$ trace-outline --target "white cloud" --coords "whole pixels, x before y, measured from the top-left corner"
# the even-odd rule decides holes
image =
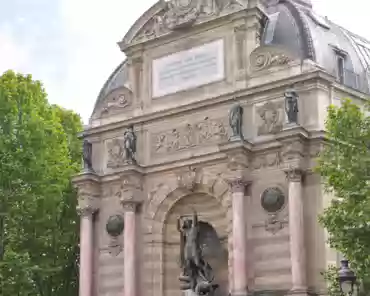
[[[29,65],[29,55],[26,49],[21,47],[20,44],[18,44],[9,27],[4,25],[0,27],[0,74],[10,69],[21,72],[25,71]]]
[[[149,7],[155,2],[152,0],[142,0],[128,3],[123,0],[98,1],[82,0],[62,0],[60,8],[63,22],[64,34],[67,43],[68,59],[68,72],[66,84],[68,89],[63,100],[64,104],[79,111],[86,122],[91,113],[96,99],[101,88],[111,73],[125,57],[119,49],[117,42],[121,40],[127,31],[137,18]]]

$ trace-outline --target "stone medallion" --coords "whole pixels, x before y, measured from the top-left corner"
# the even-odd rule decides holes
[[[274,213],[280,211],[283,207],[285,203],[285,197],[283,193],[279,188],[275,187],[273,188],[269,188],[265,190],[262,194],[261,199],[261,203],[262,207],[266,212],[270,213]]]
[[[124,220],[122,216],[123,215],[114,215],[109,217],[106,226],[106,230],[109,235],[113,237],[116,237],[123,233],[122,232],[124,228]]]

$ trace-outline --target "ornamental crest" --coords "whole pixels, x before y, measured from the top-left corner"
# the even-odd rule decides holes
[[[200,12],[200,1],[188,0],[172,0],[168,2],[168,10],[164,16],[164,21],[167,27],[171,30],[180,28],[192,25],[196,20]]]

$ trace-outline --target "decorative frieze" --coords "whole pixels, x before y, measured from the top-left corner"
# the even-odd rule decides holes
[[[258,127],[258,136],[262,135],[273,134],[280,132],[283,128],[284,118],[284,101],[275,102],[277,101],[270,101],[261,106],[257,107],[257,113],[260,117],[260,124]]]
[[[190,123],[184,126],[167,131],[152,135],[151,139],[152,145],[152,154],[160,154],[171,153],[180,151],[202,145],[222,142],[228,140],[228,133],[225,124],[222,120],[212,120],[207,117],[202,121],[197,123],[191,124]]]

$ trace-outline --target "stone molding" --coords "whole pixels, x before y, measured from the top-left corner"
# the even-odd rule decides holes
[[[123,120],[111,122],[90,127],[83,132],[88,136],[98,136],[103,133],[108,131],[121,129],[131,125],[139,125],[147,123],[149,121],[158,121],[167,116],[173,116],[195,111],[200,108],[214,107],[227,102],[232,102],[242,97],[250,97],[257,93],[265,93],[271,90],[271,85],[267,88],[265,84],[255,87],[251,94],[251,89],[242,90],[226,99],[224,95],[219,95],[205,100],[192,102],[185,106],[183,105],[174,108],[164,109],[159,111],[144,113],[135,117]],[[320,82],[324,84],[331,83],[333,80],[331,76],[318,68],[315,72],[308,72],[303,74],[296,78],[295,82],[298,83],[302,81],[311,81],[316,83],[315,85]],[[278,80],[280,81],[273,81],[273,88],[286,87],[290,85],[285,81]]]

